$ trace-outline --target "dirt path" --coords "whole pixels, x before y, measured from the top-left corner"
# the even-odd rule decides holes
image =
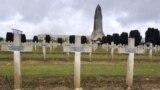
[[[50,77],[32,78],[34,77],[30,78],[23,77],[22,86],[23,89],[21,90],[72,90],[74,89],[73,82],[73,77],[69,76],[67,78],[67,76],[65,77]],[[81,84],[83,90],[125,90],[126,87],[125,82],[125,77],[106,77],[102,76],[100,77],[82,77]],[[131,90],[160,90],[160,77],[136,77],[134,78],[134,82],[133,89]],[[1,76],[0,79],[0,90],[9,90],[9,83],[10,83],[12,90],[13,88],[13,78],[8,78],[8,82],[6,78]]]

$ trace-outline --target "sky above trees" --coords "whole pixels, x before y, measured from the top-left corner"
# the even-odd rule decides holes
[[[160,20],[160,9],[159,4],[160,6],[160,0],[1,0],[0,3],[0,37],[5,37],[7,31],[8,32],[12,30],[9,28],[16,28],[21,30],[25,33],[27,38],[33,38],[34,35],[46,33],[46,34],[61,35],[91,35],[91,34],[93,30],[93,20],[95,9],[98,3],[102,7],[103,21],[103,30],[105,34],[109,34],[127,32],[129,33],[131,29],[132,30],[138,29],[143,38],[148,27],[160,28],[160,24],[159,26]]]

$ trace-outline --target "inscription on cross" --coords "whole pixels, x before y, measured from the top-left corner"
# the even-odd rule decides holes
[[[125,54],[130,53],[143,54],[144,54],[145,50],[141,48],[135,48],[137,47],[131,48],[130,48],[126,47],[128,48],[124,47],[122,48],[118,48],[118,53],[124,53]]]

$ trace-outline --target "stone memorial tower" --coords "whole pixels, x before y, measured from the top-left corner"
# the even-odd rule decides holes
[[[91,35],[91,39],[92,41],[96,41],[100,39],[102,39],[102,38],[104,35],[103,31],[102,18],[102,14],[100,5],[98,4],[95,11],[94,21],[94,25],[92,34]]]

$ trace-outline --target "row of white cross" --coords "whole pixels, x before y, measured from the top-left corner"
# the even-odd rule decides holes
[[[21,51],[26,52],[31,52],[32,50],[32,46],[28,45],[22,45],[21,42],[21,35],[19,35],[23,32],[17,30],[13,30],[14,36],[14,44],[9,46],[7,50],[8,51],[13,51],[14,53],[14,89],[17,90],[21,90],[21,57],[20,53]],[[92,46],[91,44],[87,45],[81,45],[81,38],[80,36],[76,36],[75,40],[75,44],[68,44],[64,45],[64,52],[74,52],[75,54],[74,61],[75,59],[74,66],[74,85],[76,90],[82,90],[81,86],[80,85],[80,78],[81,58],[81,52],[86,52],[91,53],[92,51],[92,47],[94,46],[94,48],[93,50],[94,52],[97,46],[95,45],[94,45]],[[133,38],[129,38],[128,41],[128,48],[124,50],[121,50],[120,54],[121,53],[129,53],[128,59],[127,62],[127,67],[126,84],[128,85],[128,89],[130,89],[133,83],[133,79],[134,61],[134,54],[139,52],[137,51],[139,50],[135,49],[135,42]],[[43,51],[44,59],[46,58],[45,53],[46,55],[46,48],[44,48],[48,45],[45,42],[45,40],[42,41],[44,42],[40,45],[43,47]],[[114,51],[114,45],[112,42],[111,46],[112,44],[111,51],[111,55]],[[4,51],[3,48],[2,50]],[[4,46],[5,48],[5,45]],[[6,49],[5,50],[6,52]]]
[[[64,52],[65,51],[75,52],[75,56],[74,71],[74,85],[76,90],[81,90],[80,83],[80,65],[81,67],[80,60],[81,52],[92,52],[91,49],[92,51],[92,46],[88,47],[90,46],[86,47],[81,45],[81,41],[80,36],[77,36],[76,38],[75,45],[71,46],[73,45],[69,46],[68,44],[68,46],[64,48]],[[128,89],[130,89],[132,85],[133,81],[133,77],[134,61],[134,54],[136,51],[134,44],[135,46],[135,42],[133,38],[129,38],[128,41],[128,47],[125,52],[128,52],[129,54],[127,64],[127,73],[126,84],[128,85]],[[67,51],[66,49],[67,47]]]
[[[137,54],[145,54],[145,52],[148,48],[149,52],[149,58],[152,59],[153,50],[154,50],[156,54],[158,50],[159,51],[160,51],[160,47],[156,45],[155,46],[154,48],[152,44],[153,43],[149,43],[149,47],[148,47],[144,45],[145,46],[138,46],[133,48],[135,49],[129,50],[128,50],[126,46],[118,45],[117,46],[113,43],[115,42],[111,42],[111,45],[105,44],[102,45],[102,48],[107,50],[106,51],[108,54],[109,48],[111,49],[110,52],[112,58],[110,59],[113,59],[113,57],[115,49],[117,49],[117,53],[123,54],[121,53],[126,54],[129,52],[133,52]]]

